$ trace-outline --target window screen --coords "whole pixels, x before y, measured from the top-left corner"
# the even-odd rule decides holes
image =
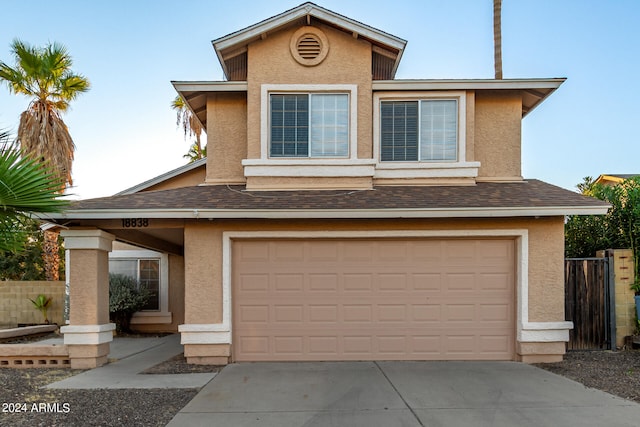
[[[346,157],[349,153],[349,99],[347,94],[270,94],[271,122],[270,157]]]
[[[455,161],[457,157],[457,131],[458,109],[456,100],[423,100],[421,101],[385,101],[381,103],[381,161]]]

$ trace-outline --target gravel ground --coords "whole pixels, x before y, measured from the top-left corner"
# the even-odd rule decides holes
[[[0,426],[160,426],[165,426],[197,393],[197,389],[157,389],[143,390],[135,389],[113,390],[48,390],[40,387],[82,372],[78,370],[62,369],[0,369],[0,402],[2,406],[0,416]],[[551,364],[540,364],[536,366],[577,381],[588,387],[599,389],[640,403],[640,349],[616,352],[604,351],[576,351],[567,353],[563,362]],[[179,355],[144,372],[150,374],[217,372],[221,367],[189,365],[183,356]]]
[[[41,387],[85,371],[81,370],[43,368],[39,369],[18,369],[0,368],[0,426],[124,426],[165,426],[197,393],[199,389],[176,389],[58,390],[41,389]],[[218,372],[221,367],[201,365],[189,365],[182,354],[170,359],[143,372],[145,374],[173,374]],[[40,336],[34,336],[11,339],[4,342],[17,343],[36,342],[40,340],[55,337],[54,333]]]
[[[613,351],[573,351],[566,353],[564,361],[550,364],[539,364],[535,366],[569,378],[581,383],[588,387],[597,389],[640,403],[640,350]]]
[[[197,393],[197,389],[133,389],[111,390],[102,389],[96,390],[56,390],[42,389],[43,386],[82,372],[78,370],[41,368],[39,369],[0,369],[0,402],[2,406],[0,416],[0,426],[136,426],[165,426]]]

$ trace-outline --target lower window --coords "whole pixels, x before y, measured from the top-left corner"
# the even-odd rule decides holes
[[[118,259],[109,259],[109,273],[119,274],[131,277],[135,279],[140,287],[146,288],[150,291],[151,295],[147,303],[142,310],[156,311],[160,310],[160,259],[135,259],[120,258]]]

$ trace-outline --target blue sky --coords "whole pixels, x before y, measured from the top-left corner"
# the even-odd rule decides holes
[[[9,46],[15,37],[39,46],[53,40],[66,45],[74,59],[74,70],[90,78],[92,89],[72,104],[72,109],[64,117],[77,147],[73,176],[76,186],[69,191],[79,198],[108,196],[184,164],[182,156],[190,146],[176,126],[170,102],[176,96],[170,80],[223,80],[222,72],[210,41],[299,5],[303,1],[245,0],[241,2],[185,0],[179,2],[162,0],[59,1],[31,0],[3,0],[0,30],[0,60],[13,64]],[[640,86],[636,83],[640,73],[640,0],[503,0],[503,65],[505,78],[538,78],[567,77],[565,84],[523,120],[522,143],[523,175],[571,189],[585,176],[606,173],[640,173],[640,146],[636,133],[640,116]],[[330,0],[315,2],[324,7],[409,41],[395,78],[493,78],[492,0],[422,0],[418,1]],[[27,108],[28,99],[10,94],[4,85],[0,90],[0,129],[16,130],[20,112]]]

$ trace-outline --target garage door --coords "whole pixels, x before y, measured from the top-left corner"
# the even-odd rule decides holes
[[[479,239],[423,240],[239,240],[234,242],[232,251],[233,355],[235,361],[422,360],[511,360],[514,356],[515,323],[514,318],[514,240]]]

